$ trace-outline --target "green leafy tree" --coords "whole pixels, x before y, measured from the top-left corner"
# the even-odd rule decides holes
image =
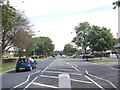
[[[12,43],[12,41],[16,34],[19,30],[24,30],[29,31],[31,27],[31,25],[30,25],[28,20],[23,14],[23,13],[17,10],[8,4],[3,4],[2,7],[2,40],[1,40],[2,42],[0,44],[2,47],[2,54],[9,49],[14,46]]]
[[[48,55],[52,53],[54,49],[54,44],[52,44],[52,40],[48,37],[37,37],[35,38],[34,39],[35,43],[34,48],[35,53],[38,55],[43,55],[48,54]]]
[[[110,31],[111,30],[104,27],[100,28],[102,27],[96,26],[93,25],[92,28],[92,30],[89,34],[87,38],[88,38],[87,41],[88,43],[89,41],[89,46],[92,50],[92,52],[95,51],[97,51],[101,53],[102,55],[103,51],[112,50],[114,49],[117,42],[117,40],[115,39]]]
[[[63,50],[65,54],[71,54],[72,52],[72,54],[76,52],[76,49],[74,48],[73,47],[71,44],[67,44],[64,46],[64,50]]]
[[[83,22],[81,23],[77,26],[75,27],[76,37],[74,37],[73,42],[78,46],[83,48],[86,54],[86,50],[88,46],[87,37],[91,29],[91,28],[88,22]]]
[[[30,52],[31,51],[32,53],[34,43],[32,37],[33,36],[29,34],[29,32],[23,30],[19,30],[16,34],[14,38],[12,39],[12,43],[14,46],[14,48],[15,46],[19,54],[19,58],[21,58],[21,57],[24,53],[25,52]]]
[[[115,5],[113,9],[117,8],[115,7],[120,7],[120,0],[117,1],[112,3],[114,4],[112,5]]]

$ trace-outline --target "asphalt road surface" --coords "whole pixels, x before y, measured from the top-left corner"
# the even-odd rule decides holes
[[[62,58],[59,56],[51,58],[47,59],[46,59],[42,61],[38,61],[38,66],[37,68],[32,70],[33,71],[27,71],[16,73],[15,70],[10,71],[3,74],[2,75],[2,86],[3,90],[6,89],[14,90],[17,88],[21,88],[25,90],[27,89],[34,88],[34,89],[41,88],[47,88],[52,90],[53,88],[58,90],[60,82],[59,81],[59,75],[61,74],[65,74],[69,75],[70,83],[72,89],[76,88],[80,89],[85,89],[110,90],[117,90],[118,88],[118,73],[119,69],[118,69],[111,67],[118,64],[116,63],[96,63],[88,62],[82,59],[63,58]],[[60,84],[63,84],[67,81],[64,82]]]

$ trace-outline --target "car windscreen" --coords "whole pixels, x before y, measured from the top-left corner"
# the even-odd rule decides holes
[[[18,62],[24,62],[22,63],[29,61],[25,58],[20,58],[22,59],[18,59]]]

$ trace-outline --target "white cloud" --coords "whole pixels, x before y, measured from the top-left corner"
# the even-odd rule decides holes
[[[118,30],[118,15],[117,10],[113,10],[112,7],[112,2],[113,4],[114,0],[33,0],[24,0],[24,2],[22,5],[21,1],[23,0],[10,0],[12,5],[16,6],[22,10],[25,10],[25,14],[29,17],[34,17],[38,16],[37,19],[38,19],[36,23],[35,18],[30,18],[32,22],[34,25],[34,32],[35,30],[38,37],[39,36],[46,36],[50,37],[55,45],[55,50],[61,50],[63,49],[65,44],[70,43],[73,38],[75,35],[75,33],[71,34],[71,32],[74,32],[74,27],[79,23],[84,21],[88,21],[89,23],[93,25],[97,25],[103,27],[103,26],[111,29],[111,31],[114,35],[116,38],[116,33]],[[108,10],[94,12],[94,10],[91,13],[91,11],[88,13],[84,13],[70,14],[69,16],[69,13],[65,16],[64,15],[65,14],[64,12],[78,12],[86,10],[94,9],[94,8],[102,7],[105,6],[111,6],[111,11],[110,9]],[[50,15],[53,17],[43,17],[45,18],[38,17],[41,15]],[[63,13],[63,18],[58,15],[59,13],[60,12],[61,16]],[[56,13],[58,14],[56,15],[51,15],[55,13]],[[40,31],[39,34],[37,31]]]

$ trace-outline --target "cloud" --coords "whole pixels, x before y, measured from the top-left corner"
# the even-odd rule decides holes
[[[109,28],[114,35],[115,37],[118,30],[118,15],[117,10],[113,10],[112,7],[113,9],[112,2],[113,4],[114,0],[33,0],[23,0],[25,2],[21,4],[22,0],[14,0],[10,0],[10,3],[17,8],[24,11],[27,16],[31,21],[34,25],[34,31],[36,31],[36,34],[38,36],[46,36],[50,37],[55,45],[55,50],[62,50],[64,47],[64,45],[70,43],[74,36],[75,36],[74,27],[78,25],[80,22],[87,21],[92,25],[97,25],[103,27],[103,26]],[[37,31],[40,31],[39,34]],[[73,32],[73,34],[70,33]]]

